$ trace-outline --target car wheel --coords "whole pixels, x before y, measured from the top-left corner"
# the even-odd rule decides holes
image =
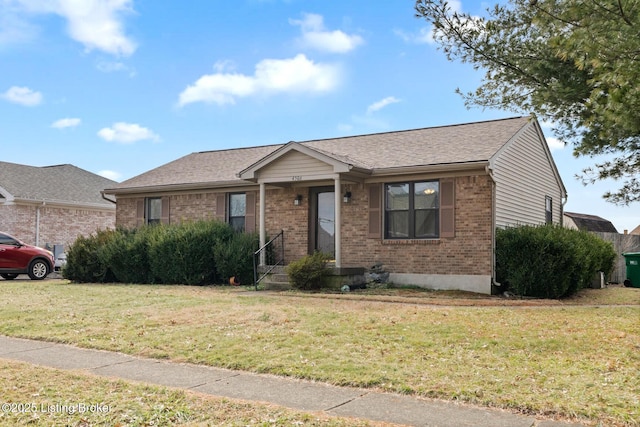
[[[29,277],[33,280],[42,280],[48,275],[49,271],[49,267],[46,262],[40,259],[36,259],[30,264],[28,273]]]
[[[0,276],[4,278],[6,280],[11,280],[15,279],[18,275],[19,274],[7,273],[2,273],[4,274],[0,274]]]

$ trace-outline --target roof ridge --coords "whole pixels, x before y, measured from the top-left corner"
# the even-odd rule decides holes
[[[241,147],[227,148],[215,150],[208,150],[192,152],[191,154],[217,153],[229,151],[235,151],[253,149],[260,148],[279,147],[287,144],[285,143],[273,143],[275,144],[260,145]],[[294,140],[289,142],[295,142]]]
[[[445,125],[432,126],[417,128],[371,133],[325,138],[300,141],[290,141],[304,144],[312,142],[323,141],[343,139],[356,138],[392,134],[398,134],[407,132],[411,132],[445,128],[464,126],[503,121],[529,118],[529,116],[513,116],[515,117],[510,117],[498,119],[485,120],[481,120],[473,122],[456,123]]]
[[[519,119],[528,118],[530,116],[515,116],[498,119],[480,120],[474,122],[454,123],[446,125],[430,126],[424,127],[381,132],[351,135],[314,139],[299,141],[291,140],[284,143],[276,143],[264,145],[258,145],[239,147],[226,148],[215,150],[206,150],[193,152],[190,154],[218,153],[222,152],[244,150],[260,148],[279,147],[286,145],[288,143],[292,143],[305,144],[314,142],[364,137],[393,134],[399,134],[403,133],[453,127],[465,126]]]

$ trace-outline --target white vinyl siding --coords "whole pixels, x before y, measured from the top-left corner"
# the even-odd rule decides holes
[[[493,174],[496,184],[496,226],[501,227],[523,225],[533,225],[544,224],[546,220],[545,201],[547,197],[553,199],[553,223],[561,224],[561,203],[563,196],[561,183],[557,180],[548,149],[544,146],[545,142],[540,138],[534,125],[530,124],[524,128],[519,135],[499,152],[493,163]]]
[[[319,160],[296,151],[291,151],[283,156],[279,159],[265,167],[259,173],[260,179],[288,179],[295,180],[294,177],[301,177],[306,180],[307,177],[320,176],[331,174],[334,170],[332,166]]]

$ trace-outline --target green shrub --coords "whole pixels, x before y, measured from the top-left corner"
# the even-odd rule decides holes
[[[233,229],[227,224],[217,221],[200,221],[196,222],[165,226],[161,225],[152,226],[158,230],[151,234],[149,245],[149,258],[152,274],[159,279],[161,283],[172,284],[203,285],[215,283],[217,278],[215,256],[214,251],[217,244],[224,244],[229,241],[233,233]]]
[[[286,268],[290,283],[294,288],[304,290],[316,290],[323,287],[324,277],[330,272],[327,268],[327,263],[330,258],[330,255],[320,252],[315,252],[311,255],[308,255],[300,259],[289,264]]]
[[[505,229],[498,229],[496,233],[496,270],[497,280],[509,290],[519,295],[547,298],[558,298],[572,295],[580,289],[587,286],[598,271],[610,274],[616,255],[612,245],[589,233],[553,225],[527,226]]]
[[[157,281],[152,274],[148,254],[149,236],[156,231],[156,227],[143,227],[141,228],[128,230],[124,229],[118,229],[114,237],[104,245],[105,246],[101,252],[102,260],[108,266],[115,276],[116,281],[124,283],[153,283]]]
[[[259,249],[259,235],[256,233],[243,233],[235,232],[229,241],[225,242],[219,242],[216,246],[214,251],[217,271],[220,278],[226,283],[230,277],[235,276],[241,284],[249,284],[253,283],[253,253]]]
[[[88,283],[97,282],[111,282],[115,279],[108,265],[105,261],[105,257],[103,251],[106,245],[112,240],[116,238],[118,233],[114,230],[100,230],[93,234],[87,237],[79,236],[74,243],[69,246],[67,253],[67,261],[62,273],[64,278],[72,281]]]

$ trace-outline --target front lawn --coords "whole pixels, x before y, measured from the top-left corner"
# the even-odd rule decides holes
[[[339,385],[350,385],[468,402],[534,414],[586,420],[607,425],[638,425],[640,414],[640,289],[620,288],[584,291],[570,301],[510,300],[473,295],[407,291],[373,291],[354,294],[318,294],[254,292],[236,288],[138,285],[77,285],[59,281],[1,281],[3,296],[0,302],[0,334],[62,342],[85,347],[119,351],[130,354],[323,381]]]
[[[81,373],[72,373],[60,370],[40,367],[35,371],[30,364],[0,360],[0,381],[2,404],[0,415],[0,425],[21,426],[75,426],[79,427],[100,426],[232,426],[242,427],[254,425],[273,426],[374,427],[385,427],[391,424],[298,411],[272,405],[215,397],[188,391],[103,378]]]

